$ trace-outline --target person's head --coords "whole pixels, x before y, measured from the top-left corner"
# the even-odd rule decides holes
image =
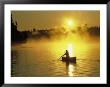
[[[65,51],[68,52],[68,50]]]

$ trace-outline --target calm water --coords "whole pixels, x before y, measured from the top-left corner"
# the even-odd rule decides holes
[[[30,40],[26,42],[28,43],[17,44],[13,45],[12,48],[12,62],[11,66],[12,76],[18,76],[25,77],[23,76],[34,77],[53,77],[72,76],[85,77],[85,76],[89,77],[93,77],[100,76],[100,47],[99,42],[79,42],[75,43],[71,41],[62,40],[56,41],[58,40],[50,41],[43,40],[39,41]],[[77,58],[77,60],[76,64],[69,63],[69,64],[66,63],[59,60],[58,60],[62,54],[63,55],[66,49],[68,49],[69,50],[71,54],[69,55],[74,56],[78,57]]]

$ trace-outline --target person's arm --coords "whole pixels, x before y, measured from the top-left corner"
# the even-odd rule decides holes
[[[66,53],[63,55],[62,56],[66,55]]]

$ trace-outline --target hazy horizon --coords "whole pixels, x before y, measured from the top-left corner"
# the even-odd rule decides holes
[[[41,28],[48,28],[61,27],[65,24],[65,20],[72,20],[74,22],[75,26],[85,26],[83,25],[87,24],[87,26],[100,26],[100,11],[73,11],[75,10],[71,11],[64,11],[60,10],[62,11],[12,11],[12,17],[15,23],[16,20],[18,25],[17,27],[19,31],[32,30],[34,28],[38,29]]]

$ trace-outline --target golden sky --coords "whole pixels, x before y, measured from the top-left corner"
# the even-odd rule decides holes
[[[18,30],[22,31],[23,30],[29,30],[35,28],[37,29],[42,28],[46,28],[61,27],[63,26],[65,19],[72,20],[75,22],[76,26],[81,26],[87,24],[89,26],[100,26],[100,11],[88,11],[90,10],[86,11],[88,10],[84,11],[76,11],[78,10],[74,11],[76,10],[71,11],[67,10],[68,11],[64,10],[66,11],[12,11],[12,15],[15,22],[16,20],[18,24]]]

